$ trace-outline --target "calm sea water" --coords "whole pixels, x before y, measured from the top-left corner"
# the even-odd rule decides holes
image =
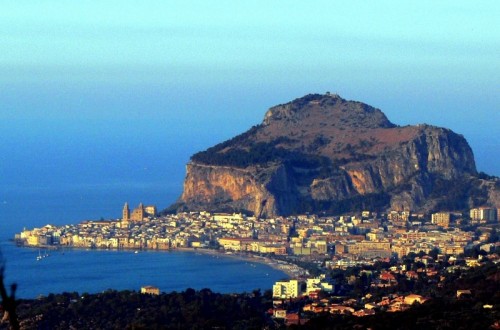
[[[186,252],[164,253],[134,253],[121,251],[81,251],[75,250],[55,253],[37,263],[38,249],[16,248],[10,240],[24,228],[40,227],[47,224],[62,225],[92,219],[111,219],[120,217],[124,202],[134,207],[140,203],[155,204],[161,210],[174,202],[181,193],[186,164],[192,154],[224,140],[252,126],[239,117],[225,118],[232,123],[217,132],[206,128],[206,117],[194,115],[197,104],[184,104],[185,115],[172,117],[168,109],[181,106],[162,93],[153,97],[138,90],[114,93],[98,90],[103,93],[102,99],[81,92],[48,94],[47,98],[37,96],[35,104],[23,103],[27,98],[0,94],[0,109],[5,111],[0,124],[0,242],[5,261],[7,281],[18,283],[20,297],[34,297],[38,295],[65,291],[98,292],[109,288],[139,290],[142,285],[156,285],[163,291],[208,288],[221,292],[237,292],[271,288],[274,281],[286,276],[282,273],[262,264],[251,265],[243,261],[231,258],[218,258]],[[60,110],[48,115],[44,111],[55,107]],[[29,115],[16,115],[15,109]],[[215,116],[212,121],[220,124]],[[51,100],[44,105],[43,100]],[[33,91],[42,93],[43,89]]]
[[[84,187],[76,185],[41,189],[31,188],[4,189],[4,201],[0,201],[0,214],[1,220],[0,245],[6,264],[6,274],[7,283],[17,282],[18,286],[18,297],[31,298],[44,294],[64,292],[95,293],[108,289],[127,290],[139,290],[142,285],[155,285],[165,292],[179,291],[189,288],[199,289],[206,288],[225,293],[250,291],[259,288],[263,290],[270,289],[275,281],[287,277],[283,273],[263,264],[253,263],[226,256],[215,256],[193,252],[145,252],[78,250],[55,251],[40,261],[35,260],[39,253],[38,249],[22,248],[16,247],[11,240],[16,232],[20,232],[25,227],[30,228],[43,226],[48,223],[55,224],[77,223],[85,219],[111,218],[118,216],[124,201],[129,200],[133,205],[141,201],[165,206],[165,200],[175,200],[178,191],[170,192],[160,185],[147,187],[102,185]]]

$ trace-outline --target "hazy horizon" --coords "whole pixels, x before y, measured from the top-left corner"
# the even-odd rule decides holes
[[[0,129],[2,137],[0,171],[2,200],[8,202],[10,193],[25,189],[48,189],[52,186],[115,187],[126,185],[137,187],[137,194],[152,189],[181,193],[185,165],[190,155],[245,131],[262,120],[267,108],[312,93],[335,92],[344,98],[363,102],[381,109],[393,123],[400,125],[425,123],[449,128],[465,137],[474,151],[478,171],[500,176],[500,152],[499,69],[500,33],[497,20],[500,4],[491,0],[480,4],[453,1],[406,4],[390,1],[367,4],[363,2],[290,2],[285,6],[276,2],[260,1],[237,3],[222,1],[215,4],[202,2],[145,1],[140,3],[126,0],[101,2],[19,1],[5,4],[0,15]]]

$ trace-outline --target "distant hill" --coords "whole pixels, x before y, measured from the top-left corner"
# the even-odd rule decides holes
[[[365,209],[378,210],[457,210],[489,204],[500,208],[500,184],[498,179],[477,173],[473,153],[464,137],[448,129],[428,125],[398,126],[390,122],[382,111],[360,102],[346,100],[333,93],[307,95],[285,104],[274,106],[266,112],[263,122],[244,133],[192,156],[188,166],[182,197],[170,209],[183,210],[239,211],[268,216],[315,212],[338,213]]]

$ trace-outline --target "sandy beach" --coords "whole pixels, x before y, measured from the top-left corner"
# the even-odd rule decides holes
[[[219,256],[230,257],[235,258],[249,262],[265,264],[277,270],[279,270],[286,274],[288,278],[295,278],[306,275],[309,273],[302,268],[294,264],[285,262],[280,260],[275,260],[271,258],[254,255],[249,253],[227,252],[218,251],[218,250],[199,248],[177,248],[172,251],[187,251]]]

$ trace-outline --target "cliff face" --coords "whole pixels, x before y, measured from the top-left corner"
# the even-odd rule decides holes
[[[451,184],[458,180],[470,188],[472,178],[477,174],[472,151],[463,137],[447,129],[424,125],[399,127],[391,123],[381,111],[362,103],[345,100],[336,95],[309,95],[286,104],[273,107],[266,113],[262,124],[232,139],[194,155],[188,165],[183,193],[177,205],[179,209],[219,211],[245,211],[260,215],[284,215],[307,212],[337,212],[365,208],[427,210],[443,204],[443,196],[435,196],[442,185]],[[462,203],[474,203],[469,200]]]

